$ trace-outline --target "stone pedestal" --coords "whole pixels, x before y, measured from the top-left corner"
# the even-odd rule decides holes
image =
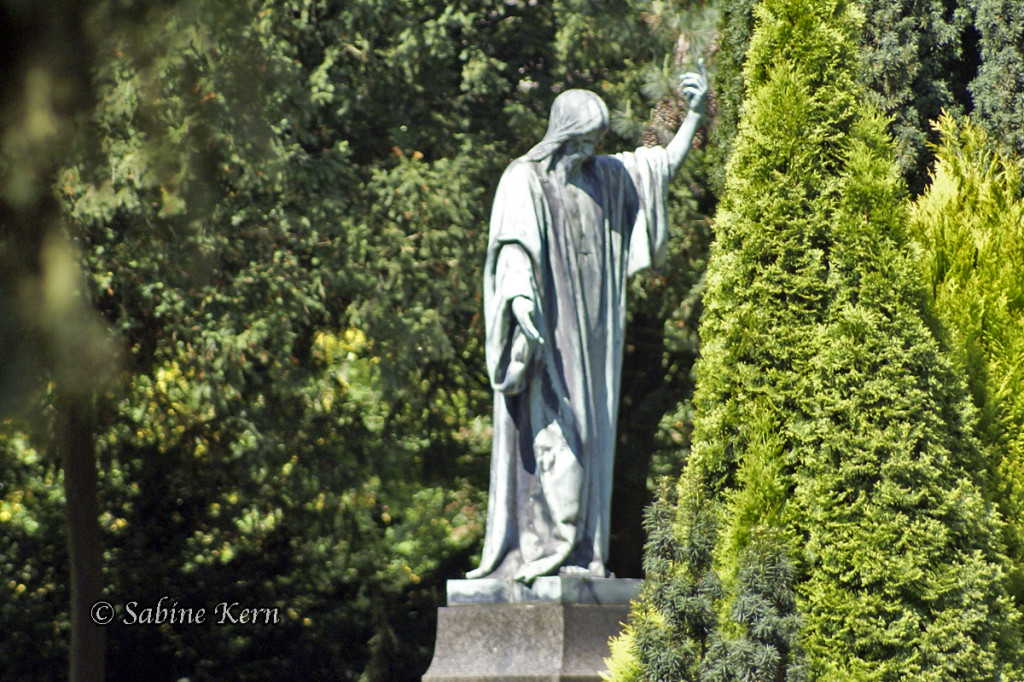
[[[640,580],[595,579],[572,577],[546,577],[537,579],[531,587],[509,580],[463,580],[448,582],[448,607],[439,608],[437,635],[433,661],[423,678],[423,682],[553,682],[558,681],[599,682],[601,673],[607,670],[603,660],[609,656],[608,639],[618,633],[628,616],[629,602],[639,591]]]

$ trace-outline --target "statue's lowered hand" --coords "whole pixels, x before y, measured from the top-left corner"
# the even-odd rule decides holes
[[[513,330],[508,364],[499,390],[508,395],[520,394],[526,387],[531,368],[539,355],[538,350],[544,343],[534,321],[536,309],[534,302],[526,297],[518,296],[511,301],[511,309],[517,325]]]
[[[534,344],[544,346],[544,341],[539,332],[534,321],[536,309],[534,302],[530,299],[523,296],[517,296],[512,301],[511,305],[513,314],[519,326],[527,340]]]

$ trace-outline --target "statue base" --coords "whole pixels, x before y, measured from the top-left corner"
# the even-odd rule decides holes
[[[620,632],[629,612],[629,601],[639,593],[641,580],[597,579],[578,577],[541,577],[529,587],[515,581],[488,579],[448,581],[448,607],[439,608],[434,658],[423,678],[423,682],[552,682],[556,681],[599,682],[607,668],[603,660],[610,655],[608,640]]]

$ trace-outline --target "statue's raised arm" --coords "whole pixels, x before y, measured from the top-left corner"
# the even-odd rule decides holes
[[[684,162],[701,119],[705,111],[708,88],[708,80],[703,58],[698,63],[699,72],[688,72],[680,78],[680,87],[688,103],[688,112],[677,132],[667,147],[672,175],[676,174]]]

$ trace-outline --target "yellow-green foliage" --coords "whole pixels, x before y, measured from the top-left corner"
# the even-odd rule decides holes
[[[643,682],[642,669],[639,663],[631,653],[634,635],[631,627],[627,625],[619,636],[610,639],[610,657],[604,660],[609,669],[608,674],[602,674],[602,679],[608,681],[615,680],[619,682]]]
[[[973,432],[974,416],[965,386],[921,316],[925,306],[906,231],[908,204],[884,120],[867,105],[857,78],[861,16],[847,0],[762,0],[745,68],[747,93],[716,224],[701,323],[702,353],[697,369],[693,447],[673,511],[651,513],[647,586],[633,613],[632,655],[648,680],[933,680],[1015,680],[1020,645],[1018,619],[1006,589],[1002,523],[986,497],[985,457]]]
[[[1021,162],[998,152],[996,142],[972,122],[961,123],[946,115],[935,126],[942,136],[931,186],[913,207],[911,225],[915,236],[921,243],[921,263],[935,309],[948,335],[953,358],[959,371],[967,377],[975,404],[980,414],[978,435],[989,448],[1003,514],[1008,522],[1009,549],[1015,564],[1014,591],[1019,603],[1024,604],[1024,389],[1024,200],[1021,196]]]

